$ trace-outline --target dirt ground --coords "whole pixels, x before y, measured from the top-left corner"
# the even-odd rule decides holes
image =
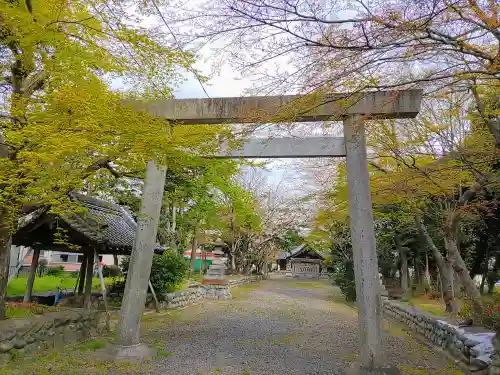
[[[194,306],[145,315],[143,319],[143,341],[158,349],[156,358],[139,365],[109,362],[97,358],[95,353],[113,338],[107,337],[67,346],[63,351],[42,353],[33,358],[19,357],[5,368],[0,368],[0,373],[16,375],[27,374],[108,374],[237,375],[324,375],[341,374],[356,360],[359,350],[356,310],[343,302],[338,290],[325,281],[294,281],[283,279],[272,279],[258,283],[245,285],[232,289],[233,299],[225,301],[206,301]],[[436,352],[416,339],[399,325],[385,322],[384,327],[384,344],[388,363],[398,366],[404,375],[463,375],[443,354]]]

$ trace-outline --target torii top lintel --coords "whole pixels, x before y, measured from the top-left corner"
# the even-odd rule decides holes
[[[347,116],[356,114],[363,115],[369,118],[387,119],[400,118],[413,118],[419,113],[422,94],[422,89],[405,90],[381,91],[322,95],[294,95],[239,97],[210,98],[202,99],[177,99],[136,102],[132,103],[135,108],[145,110],[157,116],[187,124],[253,123],[266,122],[304,122],[341,120]]]

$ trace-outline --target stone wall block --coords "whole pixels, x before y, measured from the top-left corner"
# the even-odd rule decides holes
[[[16,335],[17,334],[15,330],[10,328],[8,328],[4,330],[0,330],[0,341],[5,341],[13,339]]]
[[[488,337],[491,341],[492,333],[479,327],[475,327],[468,329],[464,329],[447,323],[443,320],[429,314],[421,312],[418,310],[401,302],[387,300],[383,300],[382,305],[384,314],[407,325],[411,329],[427,338],[428,340],[445,349],[464,364],[468,365],[470,370],[479,375],[500,375],[500,366],[497,366],[497,360],[500,365],[500,353],[494,354],[490,360],[489,356],[491,351],[488,347]]]
[[[8,352],[15,347],[14,346],[12,342],[13,341],[4,341],[0,342],[0,353],[4,353]]]
[[[24,348],[27,344],[26,340],[25,340],[21,338],[17,338],[12,341],[13,346],[15,349],[19,349]]]

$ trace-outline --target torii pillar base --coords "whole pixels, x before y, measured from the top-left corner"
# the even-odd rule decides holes
[[[122,346],[113,344],[109,344],[105,346],[102,350],[96,352],[97,356],[104,359],[108,360],[108,361],[125,362],[136,364],[152,359],[156,356],[156,350],[146,345],[147,344],[140,343],[140,344],[128,346]]]

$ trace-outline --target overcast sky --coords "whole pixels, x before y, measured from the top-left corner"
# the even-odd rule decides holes
[[[218,97],[224,97],[243,96],[245,93],[245,89],[249,89],[251,85],[251,80],[242,78],[227,65],[221,68],[220,73],[209,80],[210,81],[203,85],[211,98]],[[271,185],[276,185],[282,181],[285,183],[289,183],[298,178],[293,171],[297,161],[293,159],[274,159],[273,161],[267,160],[269,162],[266,174],[268,181]],[[186,73],[186,81],[179,87],[175,93],[176,98],[206,98],[207,96],[193,73]],[[207,52],[204,57],[204,61],[198,62],[195,67],[200,70],[202,74],[207,75],[211,72],[210,56]],[[265,161],[257,159],[256,161]]]
[[[280,190],[294,196],[299,195],[308,195],[325,186],[317,186],[310,177],[309,169],[313,163],[311,159],[269,159],[265,173],[268,183],[273,186],[284,185],[289,188]],[[211,77],[203,86],[211,98],[220,97],[246,96],[246,90],[251,88],[252,84],[251,79],[241,77],[227,64],[220,69],[220,73]],[[325,127],[308,123],[307,125],[297,124],[292,128],[287,128],[286,133],[280,132],[283,136],[326,135],[339,136],[338,129]],[[175,92],[176,98],[207,98],[205,92],[193,73],[185,73],[186,80]],[[194,67],[204,75],[209,75],[212,71],[210,52],[205,52]],[[273,132],[272,126],[264,131],[260,132],[257,136],[266,136],[266,131]]]

